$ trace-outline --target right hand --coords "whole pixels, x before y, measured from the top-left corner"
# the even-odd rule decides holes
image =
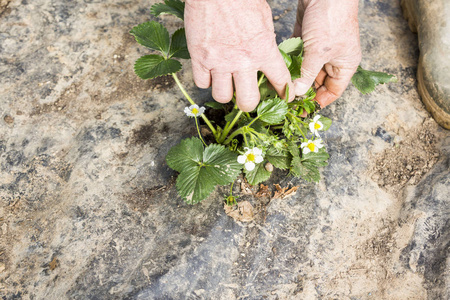
[[[314,82],[317,92],[315,100],[324,108],[342,95],[361,61],[361,52],[359,36],[358,15],[358,0],[299,0],[298,5],[297,18],[293,36],[302,38],[304,42],[304,58],[301,70],[302,78],[295,80],[295,94],[299,96],[304,95]]]

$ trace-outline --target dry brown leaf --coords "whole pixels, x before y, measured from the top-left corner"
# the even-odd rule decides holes
[[[279,184],[274,184],[275,187],[277,191],[275,191],[273,198],[280,199],[284,199],[291,196],[295,194],[299,187],[300,186],[295,186],[289,189],[290,188],[286,187],[282,188]]]
[[[245,222],[249,222],[253,220],[254,218],[254,209],[250,202],[246,201],[240,201],[242,202],[238,202],[238,204],[233,206],[229,206],[225,204],[224,207],[226,214],[231,217],[237,221]]]
[[[256,197],[266,197],[270,198],[272,193],[269,188],[269,187],[263,184],[260,184],[260,186],[259,190],[256,194]]]

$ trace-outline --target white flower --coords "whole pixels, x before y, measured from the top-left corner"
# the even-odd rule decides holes
[[[260,163],[263,161],[262,150],[256,147],[249,149],[247,146],[243,149],[247,151],[242,155],[238,156],[237,161],[241,164],[245,164],[245,167],[247,171],[251,171],[255,168],[255,164]]]
[[[189,107],[185,107],[184,111],[187,116],[190,117],[197,117],[201,115],[205,112],[205,107],[199,107],[198,105],[194,104]]]
[[[318,152],[320,148],[324,147],[323,142],[321,139],[318,139],[314,140],[308,140],[308,141],[301,144],[301,146],[303,154],[307,154],[311,152],[317,153]]]
[[[320,115],[316,115],[312,121],[309,124],[310,131],[314,133],[314,135],[319,136],[319,135],[318,131],[323,129],[324,126],[323,125],[319,120],[321,116]]]

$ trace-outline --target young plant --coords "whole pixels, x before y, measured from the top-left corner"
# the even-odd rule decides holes
[[[174,58],[189,59],[184,28],[179,29],[170,36],[166,28],[155,20],[135,26],[130,32],[138,43],[160,53],[145,55],[137,60],[134,68],[137,75],[144,80],[166,75],[171,75],[190,104],[185,110],[185,114],[195,120],[198,136],[185,139],[170,149],[166,157],[167,165],[179,173],[176,184],[179,195],[189,204],[194,204],[208,197],[217,185],[232,185],[242,171],[250,184],[254,185],[269,179],[274,168],[289,170],[290,174],[308,181],[318,182],[320,178],[319,168],[326,166],[329,156],[320,135],[331,127],[331,119],[316,114],[319,107],[315,101],[315,90],[311,87],[305,97],[298,97],[288,104],[289,91],[287,86],[286,99],[281,99],[271,87],[263,73],[258,73],[258,83],[261,100],[255,111],[249,113],[238,110],[234,96],[229,106],[213,102],[204,104],[212,109],[224,110],[226,114],[223,122],[214,126],[205,114],[205,107],[199,106],[186,92],[176,74],[182,67],[181,63]],[[299,78],[303,56],[303,41],[299,38],[292,38],[280,43],[279,49],[291,74],[292,80]],[[364,94],[373,91],[376,85],[393,81],[396,77],[384,73],[367,71],[359,67],[352,79],[353,84]],[[164,14],[171,14],[183,20],[184,12],[184,2],[177,0],[166,0],[151,7],[151,12],[155,17]],[[215,142],[208,144],[202,136],[199,126],[199,116],[212,132]],[[230,187],[230,195],[225,199],[230,206],[236,202]]]

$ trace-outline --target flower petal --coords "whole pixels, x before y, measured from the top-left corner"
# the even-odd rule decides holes
[[[317,122],[320,118],[321,116],[320,115],[316,115],[313,120],[315,122]]]
[[[253,162],[249,161],[250,162],[246,162],[245,165],[246,170],[251,171],[255,168],[255,164]]]
[[[307,154],[311,152],[311,150],[307,147],[306,147],[302,149],[303,154]]]
[[[257,156],[262,154],[262,150],[256,147],[255,146],[252,150],[255,155]]]
[[[261,163],[263,160],[263,156],[259,155],[255,157],[255,163]]]
[[[311,122],[310,124],[309,122],[309,128],[311,132],[314,132],[315,128],[314,129],[315,125],[315,122]]]
[[[244,155],[239,155],[237,159],[238,163],[243,164],[246,162],[246,156]]]
[[[309,141],[307,142],[301,143],[301,148],[307,147]]]

